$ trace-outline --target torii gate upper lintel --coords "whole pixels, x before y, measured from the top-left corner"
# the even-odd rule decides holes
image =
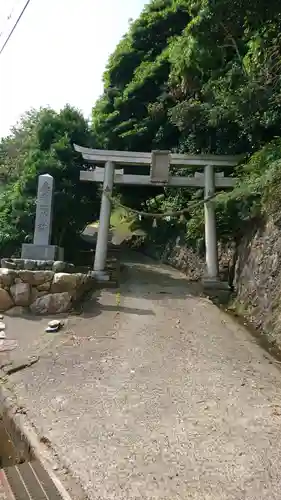
[[[237,156],[199,155],[177,154],[168,151],[136,152],[101,150],[87,148],[74,144],[74,149],[81,154],[85,160],[95,165],[94,170],[80,171],[80,180],[103,183],[103,190],[111,195],[114,184],[167,186],[182,187],[204,187],[205,198],[215,195],[215,187],[224,188],[230,188],[234,186],[237,179],[232,177],[225,177],[223,172],[215,172],[215,167],[235,167],[242,158]],[[206,271],[206,281],[210,284],[218,285],[219,281],[218,256],[215,211],[214,201],[210,200],[204,204],[205,218]],[[107,279],[105,268],[107,255],[108,235],[110,226],[111,204],[109,197],[103,191],[101,203],[99,226],[94,265],[94,273],[101,279]],[[193,177],[170,176],[170,166],[183,167],[204,167],[204,173],[195,172]],[[150,169],[150,175],[124,174],[123,165],[147,165]],[[103,165],[102,169],[99,165]]]

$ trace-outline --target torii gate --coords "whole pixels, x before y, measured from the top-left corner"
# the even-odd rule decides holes
[[[84,159],[95,165],[94,169],[87,171],[80,171],[80,180],[103,183],[103,192],[101,201],[100,218],[94,265],[94,273],[101,280],[107,280],[105,269],[107,255],[108,235],[110,226],[111,206],[110,195],[112,194],[113,184],[187,187],[205,187],[205,199],[215,195],[215,187],[224,188],[229,188],[234,186],[237,179],[232,177],[225,177],[223,172],[215,172],[215,167],[235,167],[242,158],[235,156],[173,154],[169,151],[135,152],[128,152],[92,149],[74,144],[74,149],[81,154]],[[218,254],[216,230],[215,207],[213,200],[209,200],[204,204],[205,218],[206,273],[205,281],[210,285],[217,285],[219,281]],[[170,176],[170,166],[183,167],[189,166],[194,167],[204,167],[204,173],[195,172],[194,176],[185,177],[177,176]],[[124,174],[122,166],[150,166],[150,175],[138,175]]]

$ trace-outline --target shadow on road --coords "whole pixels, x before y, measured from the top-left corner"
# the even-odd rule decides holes
[[[121,284],[120,288],[123,296],[139,296],[141,291],[147,296],[148,294],[152,300],[161,300],[163,294],[167,295],[172,294],[174,298],[181,298],[191,296],[198,296],[202,294],[202,286],[200,282],[190,282],[183,274],[171,267],[167,266],[162,263],[157,262],[145,256],[136,253],[132,253],[127,256],[122,256]]]
[[[116,296],[116,305],[101,304],[100,299],[102,294],[102,290],[94,292],[91,298],[83,304],[83,309],[82,314],[85,318],[100,315],[103,311],[120,312],[142,316],[151,316],[155,314],[152,309],[131,308],[122,306],[122,299],[127,298],[145,298],[149,300],[161,301],[164,297],[163,296],[180,299],[191,297],[197,297],[202,295],[202,288],[201,283],[191,282],[181,273],[170,267],[152,260],[150,258],[134,252],[123,252],[121,258],[121,277],[119,289],[110,289],[109,293]],[[121,304],[117,304],[120,293]]]
[[[118,312],[128,314],[132,314],[142,316],[153,316],[156,314],[150,309],[142,309],[126,307],[119,305],[103,305],[99,302],[99,298],[97,296],[93,297],[84,304],[82,314],[84,318],[94,317],[106,311],[114,312]]]

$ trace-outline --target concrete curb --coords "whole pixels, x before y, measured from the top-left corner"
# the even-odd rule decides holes
[[[57,465],[52,455],[52,451],[48,449],[45,445],[41,443],[39,438],[31,424],[25,415],[21,413],[20,406],[17,401],[17,397],[9,387],[9,381],[0,371],[0,416],[3,420],[12,423],[13,429],[20,437],[24,443],[29,455],[38,460],[49,476],[52,480],[63,500],[86,500],[88,498],[81,488],[72,477],[67,476],[65,481],[68,485],[70,490],[75,489],[75,494],[71,497],[67,490],[53,470]]]

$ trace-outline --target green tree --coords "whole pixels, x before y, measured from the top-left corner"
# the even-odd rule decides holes
[[[1,253],[7,255],[19,251],[21,244],[27,238],[31,239],[33,232],[36,207],[35,203],[37,190],[38,175],[48,173],[55,178],[54,209],[52,243],[65,247],[66,257],[71,259],[79,240],[79,234],[86,224],[93,221],[97,216],[99,208],[99,198],[95,183],[82,183],[79,179],[80,170],[84,168],[80,155],[74,152],[73,143],[83,144],[90,146],[92,138],[88,124],[80,113],[67,105],[63,110],[58,113],[50,109],[43,109],[26,114],[19,126],[14,129],[9,137],[1,141],[1,164],[2,176],[6,181],[7,185],[1,196],[1,202],[0,221],[1,225],[0,242]]]
[[[180,150],[226,153],[251,153],[279,133],[281,124],[280,101],[280,59],[281,51],[279,31],[281,17],[279,1],[274,0],[270,3],[265,0],[215,0],[205,0],[198,3],[191,20],[180,37],[172,43],[170,54],[172,66],[170,77],[170,89],[182,89],[181,99],[177,100],[169,115],[173,123],[181,130],[179,145]],[[279,100],[279,110],[276,105]]]

